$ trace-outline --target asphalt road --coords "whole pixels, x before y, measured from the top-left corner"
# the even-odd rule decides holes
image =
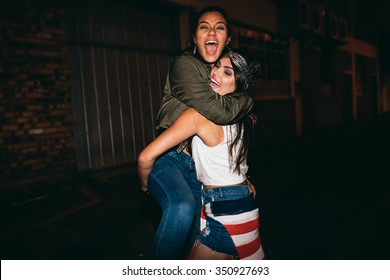
[[[257,189],[257,200],[259,204],[261,221],[260,231],[264,249],[268,259],[287,260],[343,260],[390,259],[389,231],[388,222],[390,211],[390,115],[383,115],[373,120],[354,123],[345,127],[321,132],[293,141],[269,147],[260,147],[252,150],[250,160],[250,177]],[[122,170],[83,178],[57,192],[2,208],[1,215],[2,225],[0,259],[148,259],[148,248],[159,220],[160,210],[152,198],[140,192],[136,173]]]

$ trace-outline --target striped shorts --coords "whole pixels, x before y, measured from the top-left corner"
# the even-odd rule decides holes
[[[205,189],[202,190],[203,202],[203,208],[201,216],[201,233],[198,238],[200,242],[215,251],[228,254],[239,259],[264,259],[264,254],[259,234],[259,213],[257,204],[250,190],[249,186],[224,186],[224,187]]]

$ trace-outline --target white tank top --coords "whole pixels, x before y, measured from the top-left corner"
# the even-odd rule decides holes
[[[194,136],[192,142],[192,156],[195,163],[197,177],[200,182],[205,185],[209,185],[220,186],[237,184],[242,182],[246,179],[246,175],[248,168],[246,161],[240,165],[241,174],[237,174],[237,172],[233,172],[235,166],[237,150],[237,146],[235,147],[232,158],[233,162],[229,163],[229,149],[228,151],[229,144],[235,137],[237,133],[236,125],[229,125],[227,126],[222,126],[224,134],[224,140],[218,145],[214,147],[210,147],[204,144],[202,140],[198,136]],[[237,145],[240,146],[241,142]]]

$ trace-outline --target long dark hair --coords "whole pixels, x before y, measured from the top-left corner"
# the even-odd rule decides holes
[[[235,124],[236,128],[236,136],[232,139],[228,139],[229,145],[228,149],[229,151],[229,160],[232,165],[233,163],[233,171],[241,175],[241,170],[240,168],[241,164],[245,163],[247,159],[250,139],[255,129],[257,122],[257,117],[253,110],[247,114],[247,116],[243,118]],[[235,75],[236,88],[235,92],[245,92],[254,81],[260,77],[261,69],[259,62],[248,52],[240,51],[240,53],[230,50],[231,51],[222,57],[228,57],[231,59],[233,68]],[[237,55],[243,59],[244,65],[238,63],[233,57]],[[237,149],[236,160],[237,161],[233,162],[234,149]],[[227,137],[233,136],[231,130]]]

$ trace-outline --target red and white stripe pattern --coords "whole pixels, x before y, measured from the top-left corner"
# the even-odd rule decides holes
[[[206,225],[207,216],[223,224],[230,235],[236,247],[237,252],[241,260],[263,260],[265,257],[259,234],[259,227],[260,223],[259,218],[258,208],[245,212],[239,214],[218,216],[214,216],[210,208],[210,202],[209,204],[204,205],[201,214],[201,229],[205,229]]]

